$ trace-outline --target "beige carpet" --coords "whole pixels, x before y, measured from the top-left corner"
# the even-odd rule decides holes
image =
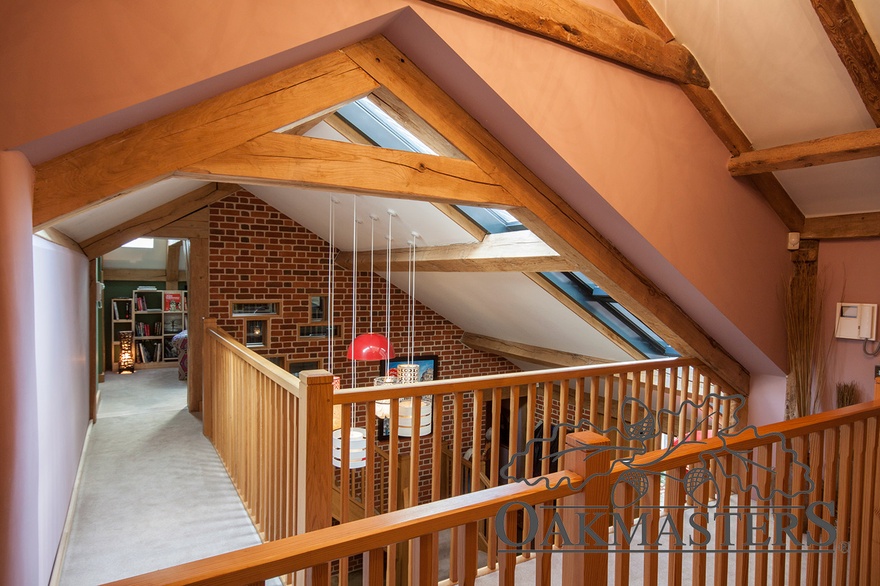
[[[92,431],[86,454],[68,549],[62,568],[60,584],[64,586],[91,586],[257,544],[259,539],[214,449],[201,432],[201,421],[186,409],[186,382],[177,380],[177,369],[138,370],[134,375],[108,374],[101,386],[101,402],[98,421]]]

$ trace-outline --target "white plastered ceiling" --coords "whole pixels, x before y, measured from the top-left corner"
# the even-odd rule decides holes
[[[850,77],[827,35],[812,4],[807,0],[716,0],[696,2],[692,0],[650,0],[677,39],[694,54],[711,82],[711,87],[756,149],[760,149],[876,128]],[[774,173],[794,202],[807,217],[880,211],[880,157]],[[854,0],[854,4],[875,43],[880,39],[880,3],[875,0]]]

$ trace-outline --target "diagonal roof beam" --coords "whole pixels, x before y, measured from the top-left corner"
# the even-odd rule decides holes
[[[631,67],[643,72],[677,81],[707,87],[709,82],[696,60],[684,46],[676,42],[668,42],[647,28],[634,24],[576,0],[555,0],[551,2],[525,2],[521,0],[429,0],[433,3],[444,5],[477,15],[500,21],[506,24]]]
[[[90,260],[103,255],[134,239],[151,233],[217,201],[240,189],[239,185],[231,185],[211,183],[186,194],[86,240],[80,243],[83,250]]]
[[[411,198],[448,203],[475,203],[479,205],[505,206],[517,204],[512,196],[474,163],[470,161],[301,136],[269,133],[241,145],[181,169],[176,175],[198,179],[229,181],[252,184],[280,184],[351,193]]]
[[[419,272],[518,272],[571,271],[579,269],[570,260],[557,254],[553,249],[531,232],[519,231],[513,232],[487,235],[482,242],[471,244],[456,244],[444,246],[417,248],[415,257],[416,267]],[[392,249],[391,254],[391,270],[403,272],[408,271],[409,249]],[[345,268],[352,268],[352,252],[344,252],[337,255],[336,264]],[[368,255],[358,255],[359,270],[370,271],[370,261]]]
[[[670,299],[564,200],[532,172],[397,49],[381,36],[343,49],[347,54],[421,117],[435,128],[466,156],[489,174],[521,203],[514,214],[546,243],[575,263],[600,286],[683,354],[698,357],[722,379],[736,389],[749,392],[749,373]]]
[[[342,53],[335,52],[236,89],[90,144],[37,166],[34,193],[34,230],[40,229],[128,190],[152,183],[180,168],[227,150],[253,138],[297,121],[304,122],[368,94],[378,86],[374,80]]]
[[[874,42],[871,38],[852,0],[810,0],[831,42],[848,72],[874,123],[880,128],[880,54]]]
[[[462,343],[475,350],[491,353],[508,359],[519,360],[535,364],[551,367],[570,367],[610,363],[610,360],[530,345],[525,343],[509,341],[482,335],[466,332],[461,339]]]
[[[880,128],[838,135],[770,148],[746,152],[731,158],[727,166],[733,176],[740,176],[771,172],[781,170],[801,168],[880,156]]]
[[[800,237],[804,240],[839,239],[854,238],[880,238],[880,212],[871,212],[869,213],[861,213],[807,218]]]

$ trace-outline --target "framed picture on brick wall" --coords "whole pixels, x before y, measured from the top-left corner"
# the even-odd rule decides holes
[[[419,365],[418,381],[421,382],[435,380],[439,378],[438,370],[439,368],[439,357],[436,355],[424,355],[420,356],[414,356],[411,363]],[[397,366],[401,364],[407,364],[411,362],[405,357],[399,357],[389,361],[389,376],[397,376]],[[383,361],[379,363],[379,376],[385,376],[386,363]]]

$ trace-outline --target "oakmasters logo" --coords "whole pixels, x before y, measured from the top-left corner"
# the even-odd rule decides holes
[[[575,507],[573,522],[563,525],[562,506],[540,505],[539,510],[553,509],[552,518],[539,535],[539,514],[533,506],[522,502],[510,503],[501,508],[495,519],[496,533],[507,547],[503,553],[539,552],[558,541],[566,547],[562,553],[694,553],[738,553],[773,548],[774,553],[795,553],[809,546],[811,553],[832,553],[837,536],[834,503],[812,500],[814,486],[807,463],[801,462],[781,433],[760,434],[753,425],[736,430],[744,396],[711,394],[700,403],[685,400],[675,412],[664,408],[655,414],[639,399],[628,396],[620,412],[637,414],[632,423],[604,430],[583,419],[578,425],[563,424],[571,431],[589,430],[607,437],[620,437],[619,445],[581,445],[556,449],[559,426],[549,437],[532,439],[501,468],[501,478],[535,485],[542,483],[551,490],[564,483],[578,492],[601,476],[610,476],[615,465],[620,469],[605,502]],[[535,459],[561,463],[564,455],[574,452],[587,461],[611,450],[611,465],[573,485],[568,477],[552,485],[548,477],[525,478],[526,455],[534,449]],[[679,441],[671,442],[663,449],[649,453],[648,445],[661,435],[659,422],[671,417],[680,422],[688,414],[699,414],[689,420],[689,429]],[[661,472],[663,460],[687,445],[707,446],[682,477]],[[648,502],[649,477],[653,475],[667,495],[677,482],[689,498],[683,507]],[[733,449],[729,444],[741,437],[754,438],[752,445],[774,443],[779,449],[775,465],[754,461],[751,450]],[[731,412],[730,424],[714,433],[721,445],[710,449],[698,433],[704,421],[711,421],[723,412]],[[748,503],[718,502],[720,475],[729,480],[735,494],[748,495]],[[505,518],[510,511],[521,509],[526,519],[522,530],[509,535]],[[746,539],[736,541],[738,527]],[[656,514],[659,522],[650,522]]]

